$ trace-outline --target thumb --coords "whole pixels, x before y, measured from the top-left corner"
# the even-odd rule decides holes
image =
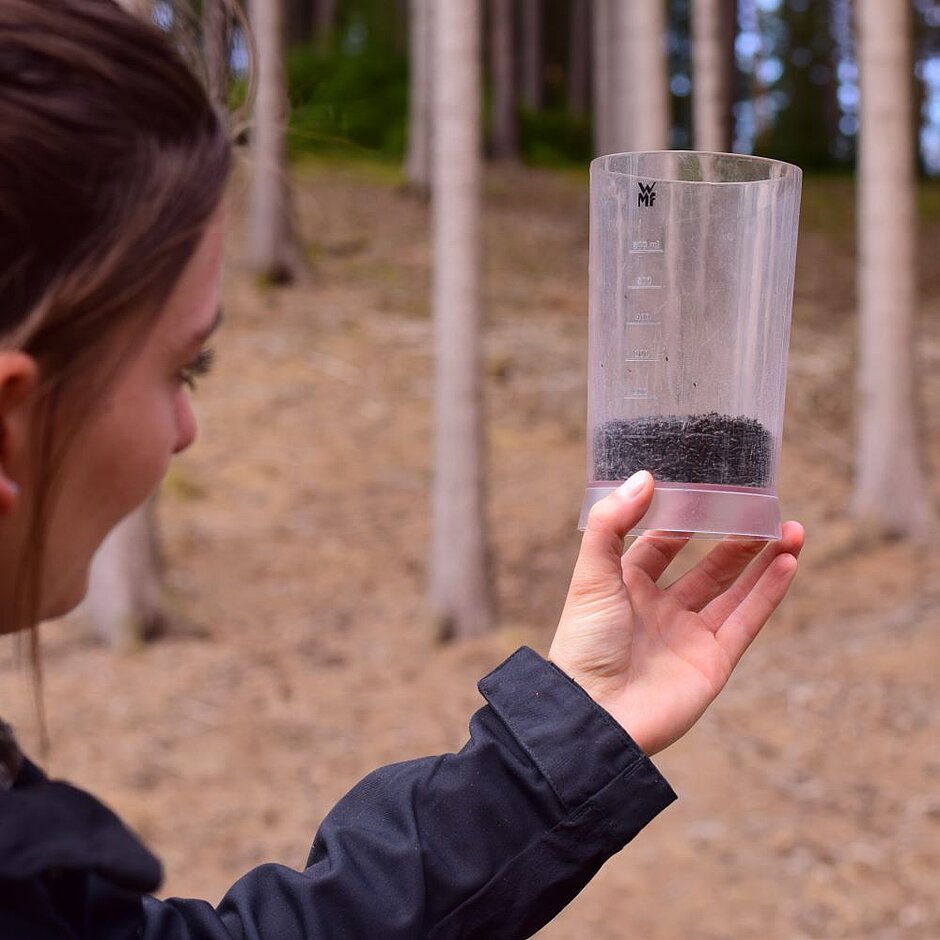
[[[636,526],[648,510],[653,497],[654,483],[652,475],[647,471],[639,471],[633,475],[615,491],[594,505],[589,514],[576,567],[576,576],[583,575],[592,580],[600,574],[615,573],[619,582],[621,576],[621,559],[624,539],[629,531]]]

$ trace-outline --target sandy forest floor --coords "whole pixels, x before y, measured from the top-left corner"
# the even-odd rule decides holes
[[[389,170],[308,165],[298,170],[303,234],[315,265],[312,284],[287,291],[261,290],[241,266],[240,222],[232,239],[217,373],[197,395],[201,440],[174,465],[160,505],[172,592],[187,627],[136,653],[113,655],[81,623],[49,624],[44,642],[54,771],[97,792],[129,820],[165,861],[167,892],[217,899],[239,874],[264,859],[301,866],[318,823],[341,794],[377,764],[458,748],[478,699],[475,681],[523,641],[545,652],[562,604],[579,539],[575,523],[584,481],[587,202],[584,176],[500,170],[487,182],[485,299],[490,502],[501,629],[486,639],[444,648],[436,646],[422,600],[428,535],[431,374],[427,208],[403,193]],[[940,563],[935,552],[878,540],[843,521],[852,466],[854,260],[849,181],[810,181],[805,193],[781,486],[785,513],[806,523],[809,543],[794,594],[747,657],[723,696],[695,730],[656,761],[681,796],[541,936],[547,940],[719,938],[940,938]],[[922,220],[923,314],[919,346],[929,457],[940,504],[940,218],[935,206]],[[27,686],[7,641],[0,649],[0,712],[19,726],[24,746],[36,750]]]

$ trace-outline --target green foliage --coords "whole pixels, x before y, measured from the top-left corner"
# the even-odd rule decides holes
[[[535,112],[522,110],[520,114],[520,149],[525,162],[533,165],[548,166],[583,165],[593,158],[593,145],[589,119],[575,117],[562,107],[555,107],[550,110]]]
[[[391,161],[403,159],[407,142],[408,102],[408,64],[403,39],[403,24],[396,19],[395,4],[373,0],[351,0],[341,5],[336,31],[328,45],[310,43],[293,46],[286,55],[286,70],[291,111],[288,138],[289,152],[293,159],[305,154],[324,156],[367,156]],[[546,111],[520,113],[520,144],[523,160],[536,165],[584,165],[593,156],[589,121],[571,116],[560,102],[553,102]],[[236,97],[244,91],[236,86],[232,92]]]
[[[339,49],[322,52],[313,46],[299,46],[289,53],[286,63],[291,111],[288,141],[292,157],[306,152],[325,152],[367,150],[380,157],[399,159],[404,154],[408,87],[406,62],[403,56],[388,47],[350,51],[341,44]]]
[[[825,170],[835,166],[831,145],[836,133],[838,113],[833,65],[834,52],[829,20],[829,3],[781,3],[775,30],[768,34],[783,65],[783,72],[772,89],[779,97],[778,111],[772,125],[755,141],[755,153],[795,163],[806,169]]]
[[[918,210],[921,220],[934,224],[940,223],[940,180],[925,180],[918,185],[917,200]]]
[[[291,155],[368,152],[370,156],[393,160],[403,159],[406,145],[408,109],[408,84],[407,63],[404,56],[388,45],[351,54],[342,47],[325,52],[312,45],[302,45],[289,52],[286,65],[291,106],[291,116],[288,139]],[[523,158],[529,164],[554,166],[586,163],[593,156],[589,120],[570,115],[561,106],[539,112],[522,111],[520,115],[520,145]]]
[[[235,76],[230,79],[228,86],[226,102],[227,111],[230,115],[239,114],[246,105],[248,90],[248,83],[246,78],[242,76]]]
[[[852,175],[844,170],[832,172],[822,172],[813,169],[803,176],[800,216],[801,228],[825,234],[834,240],[834,244],[845,245],[850,249],[855,236],[856,214],[856,182]]]

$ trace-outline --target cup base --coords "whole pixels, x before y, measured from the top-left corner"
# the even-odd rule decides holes
[[[778,498],[772,490],[702,484],[670,483],[657,482],[652,503],[647,513],[629,534],[638,535],[651,531],[697,538],[726,538],[775,540],[781,537],[781,524]],[[591,506],[617,489],[619,482],[591,482],[586,488],[579,521],[579,529],[585,529]]]

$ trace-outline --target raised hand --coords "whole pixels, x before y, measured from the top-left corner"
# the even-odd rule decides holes
[[[622,726],[649,756],[677,740],[693,725],[724,686],[743,653],[783,599],[795,575],[804,532],[798,522],[785,523],[780,540],[769,544],[755,540],[724,539],[702,560],[667,588],[656,584],[689,538],[649,534],[640,537],[622,554],[625,535],[645,514],[653,498],[654,481],[644,470],[592,508],[561,619],[548,658],[581,685]]]

